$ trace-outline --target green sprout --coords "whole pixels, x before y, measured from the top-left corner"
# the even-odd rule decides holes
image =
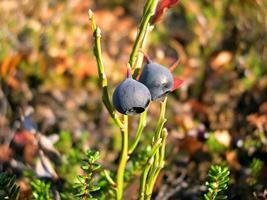
[[[208,175],[209,179],[206,183],[207,187],[208,187],[208,191],[204,196],[205,200],[222,200],[227,199],[227,195],[220,194],[228,188],[229,180],[229,176],[230,172],[228,168],[229,167],[223,167],[216,165],[212,165],[209,171]]]
[[[96,200],[96,199],[92,193],[97,191],[101,189],[99,185],[95,184],[94,176],[96,172],[98,172],[101,167],[101,165],[95,162],[99,159],[100,154],[98,151],[94,151],[88,150],[86,153],[86,158],[82,160],[81,165],[81,169],[83,170],[84,174],[85,175],[81,175],[77,176],[77,181],[74,186],[75,190],[75,195],[78,199],[89,200]]]
[[[37,200],[52,200],[51,193],[51,184],[40,180],[35,178],[31,182],[32,195],[32,199]]]

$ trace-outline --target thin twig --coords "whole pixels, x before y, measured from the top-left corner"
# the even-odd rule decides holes
[[[96,58],[97,63],[98,73],[102,88],[102,98],[103,102],[109,113],[111,117],[117,126],[122,129],[123,128],[123,124],[116,113],[111,103],[108,92],[108,84],[106,74],[105,72],[102,58],[101,43],[100,38],[101,40],[101,31],[99,27],[97,27],[95,22],[93,13],[90,9],[88,12],[88,14],[91,26],[95,39],[94,53]]]

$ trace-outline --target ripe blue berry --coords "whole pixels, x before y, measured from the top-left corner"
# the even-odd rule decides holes
[[[116,110],[121,113],[124,114],[129,115],[136,114],[144,112],[147,107],[150,103],[151,97],[150,93],[147,87],[143,84],[133,79],[129,72],[129,68],[128,71],[128,75],[126,79],[118,85],[113,94],[113,99],[112,97],[113,104]]]
[[[140,76],[139,81],[140,82],[144,84],[149,90],[150,91],[152,100],[156,100],[161,99],[167,95],[167,94],[173,90],[174,79],[169,69],[163,66],[153,62],[148,58],[146,57],[146,63]]]

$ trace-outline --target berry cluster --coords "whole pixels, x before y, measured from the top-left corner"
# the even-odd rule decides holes
[[[161,65],[154,62],[146,55],[144,55],[145,59],[145,64],[141,73],[139,80],[134,80],[131,74],[129,66],[127,73],[127,78],[118,85],[113,94],[113,104],[116,110],[121,113],[127,115],[138,114],[144,112],[148,106],[151,100],[154,101],[163,99],[166,95],[177,88],[181,85],[182,81],[174,78],[171,73],[169,69]]]

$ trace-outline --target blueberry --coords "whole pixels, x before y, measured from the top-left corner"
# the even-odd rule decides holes
[[[129,72],[129,68],[128,70],[128,74],[127,78],[118,85],[113,94],[113,99],[112,97],[113,104],[116,110],[121,113],[124,114],[129,115],[141,113],[145,111],[149,104],[151,99],[151,96],[149,91],[147,87],[143,84],[133,79]]]
[[[149,90],[150,91],[152,100],[156,100],[161,99],[164,97],[173,90],[174,79],[169,69],[159,64],[152,62],[148,57],[144,57],[146,58],[146,63],[140,76],[139,81],[140,82],[144,84]]]

